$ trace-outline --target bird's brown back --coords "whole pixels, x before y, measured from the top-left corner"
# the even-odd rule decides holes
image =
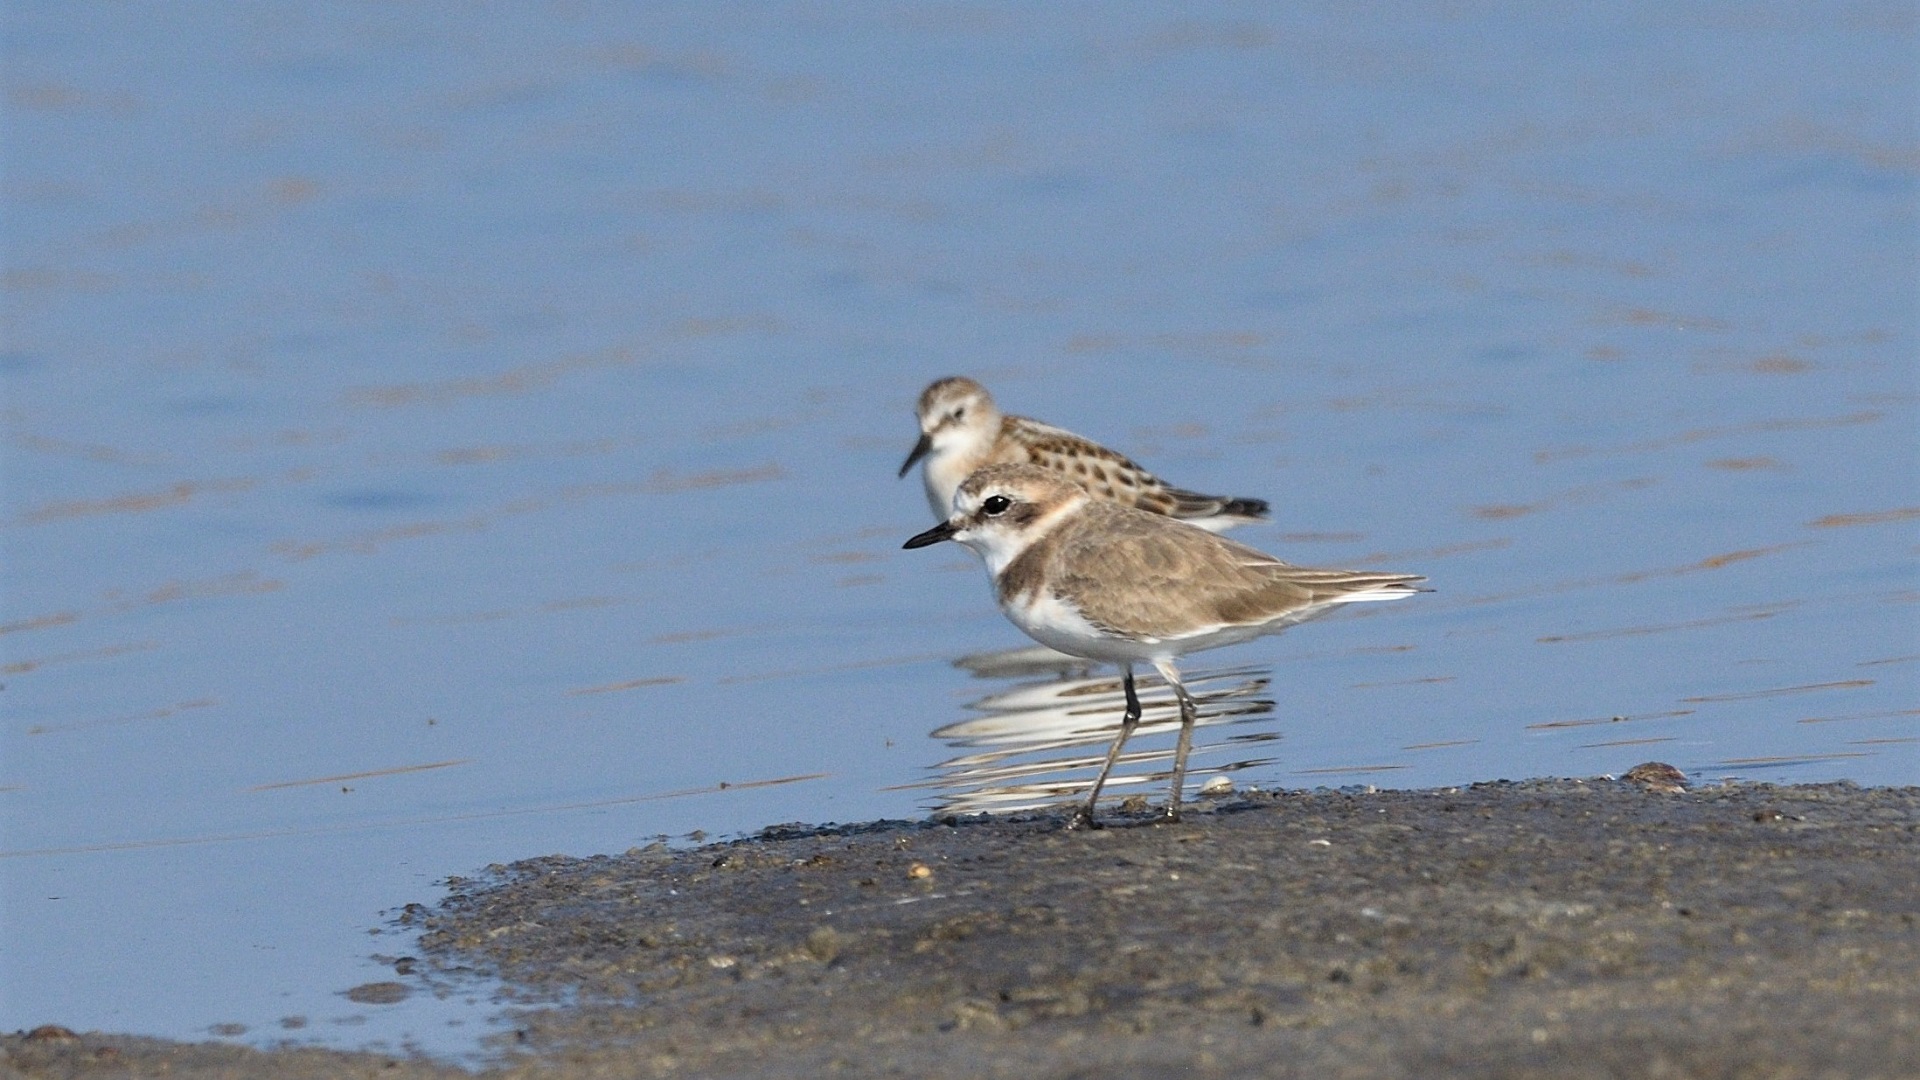
[[[1338,600],[1344,594],[1420,580],[1419,575],[1297,567],[1241,544],[1176,521],[1115,503],[1090,500],[1073,516],[1021,553],[1001,574],[1000,588],[1003,601],[1045,587],[1070,602],[1092,623],[1117,634],[1136,639],[1167,639],[1225,626],[1258,625]]]

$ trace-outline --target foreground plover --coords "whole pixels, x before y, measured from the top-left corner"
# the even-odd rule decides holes
[[[1180,519],[1214,532],[1265,518],[1269,508],[1264,500],[1208,495],[1171,487],[1123,455],[1073,433],[1024,417],[1000,414],[988,390],[970,378],[948,377],[931,383],[918,401],[917,416],[922,435],[898,472],[903,477],[922,457],[926,495],[936,517],[944,520],[951,514],[953,495],[964,479],[984,466],[998,464],[1030,464],[1046,468],[1075,482],[1097,497]]]
[[[1242,642],[1279,631],[1348,603],[1398,599],[1418,592],[1419,574],[1296,567],[1246,546],[1161,516],[1096,498],[1050,471],[1030,465],[992,465],[971,475],[959,486],[950,518],[904,542],[909,549],[952,539],[976,551],[985,560],[1001,609],[1018,628],[1041,643],[1068,654],[1120,665],[1127,704],[1119,732],[1073,825],[1091,824],[1098,794],[1141,714],[1132,665],[1150,662],[1177,695],[1182,728],[1174,756],[1168,815],[1177,820],[1196,710],[1173,661],[1184,653]]]

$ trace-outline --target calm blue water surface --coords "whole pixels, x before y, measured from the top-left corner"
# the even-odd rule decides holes
[[[467,1052],[487,1028],[487,993],[368,1006],[341,996],[411,950],[391,913],[490,863],[812,823],[1034,801],[1106,740],[1057,722],[1088,694],[1111,716],[1111,679],[956,667],[958,658],[1022,646],[966,551],[898,549],[929,522],[917,480],[896,480],[920,386],[952,372],[983,379],[1009,408],[1103,439],[1184,486],[1273,500],[1276,520],[1237,536],[1297,562],[1426,572],[1437,591],[1188,661],[1224,710],[1201,734],[1194,784],[1431,786],[1540,775],[1605,775],[1653,758],[1717,779],[1920,784],[1920,383],[1916,379],[1916,33],[1910,4],[1648,3],[1549,16],[1534,5],[1123,5],[99,4],[6,5],[4,456],[0,882],[4,882],[1,1024]],[[1157,793],[1167,738],[1143,737],[1116,794]]]

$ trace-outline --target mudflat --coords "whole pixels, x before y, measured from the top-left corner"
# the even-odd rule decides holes
[[[1117,1076],[1434,1077],[1913,1077],[1920,1066],[1920,788],[1744,785],[1669,791],[1654,772],[1648,785],[1614,780],[1505,782],[1429,791],[1251,793],[1194,805],[1179,824],[1145,813],[1109,813],[1100,830],[1068,831],[1065,814],[769,829],[754,838],[689,850],[638,849],[621,855],[532,859],[454,882],[440,904],[406,909],[421,946],[398,979],[457,984],[474,972],[500,978],[518,1015],[489,1073],[509,1077]],[[45,1029],[0,1040],[7,1075],[38,1077],[456,1076],[460,1071],[434,1061],[305,1049],[269,1051]]]

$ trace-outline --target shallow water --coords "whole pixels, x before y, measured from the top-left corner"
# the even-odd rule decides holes
[[[0,1024],[467,1051],[493,1011],[483,998],[356,1003],[343,990],[393,977],[393,910],[491,862],[808,822],[916,815],[1008,780],[956,781],[954,760],[983,753],[1069,787],[1047,756],[1097,757],[1105,737],[1004,757],[978,741],[1012,694],[1063,693],[1044,672],[975,674],[955,661],[1026,644],[993,608],[978,564],[961,549],[898,550],[929,522],[917,482],[896,480],[920,386],[955,371],[985,380],[1005,405],[1112,443],[1183,486],[1273,500],[1276,521],[1235,535],[1296,562],[1425,572],[1437,591],[1187,661],[1189,674],[1262,709],[1204,728],[1196,764],[1244,786],[1441,785],[1509,777],[1614,773],[1657,757],[1698,778],[1920,784],[1920,602],[1913,15],[1904,5],[1652,5],[1549,19],[1532,8],[1102,9],[649,6],[583,3],[497,8],[318,5],[7,6],[4,610],[4,991]],[[1152,793],[1169,739],[1142,735],[1115,794]]]

